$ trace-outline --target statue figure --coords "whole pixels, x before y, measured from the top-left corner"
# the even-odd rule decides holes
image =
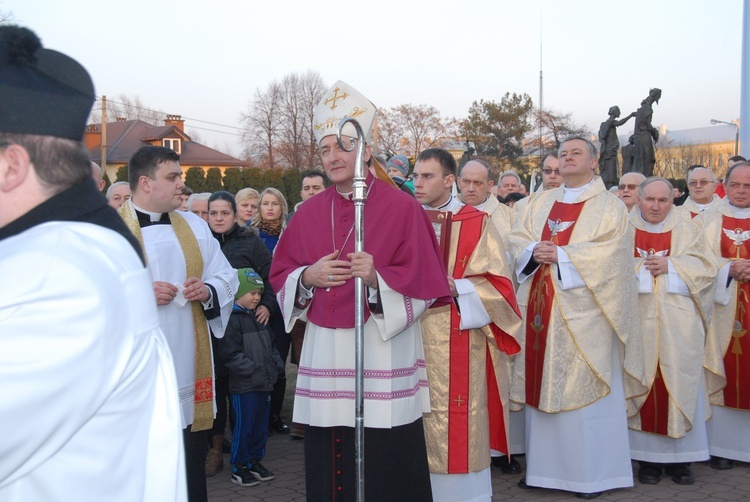
[[[636,116],[635,112],[630,114],[622,120],[617,120],[621,113],[618,106],[613,106],[608,110],[609,118],[600,125],[599,136],[601,146],[600,151],[599,165],[601,177],[607,188],[617,185],[618,181],[618,159],[619,141],[617,135],[617,127],[624,125],[629,119]]]
[[[631,135],[628,140],[628,144],[627,144],[621,148],[621,152],[623,160],[622,175],[624,175],[632,171],[633,160],[634,152],[634,146],[635,136]]]
[[[652,117],[653,113],[652,104],[658,102],[661,96],[661,90],[657,88],[651,89],[647,98],[641,103],[641,107],[637,110],[635,118],[634,145],[634,154],[632,171],[641,173],[647,177],[652,176],[655,163],[655,143],[659,138],[659,131],[652,126]]]

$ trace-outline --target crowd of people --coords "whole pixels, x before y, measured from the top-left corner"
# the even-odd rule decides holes
[[[432,147],[417,154],[413,167],[406,156],[379,159],[371,150],[376,106],[342,80],[329,89],[314,110],[313,125],[324,172],[306,172],[294,211],[276,187],[248,187],[237,192],[193,193],[184,183],[179,154],[162,146],[142,146],[128,162],[128,179],[103,190],[101,167],[91,162],[80,141],[95,94],[90,76],[74,59],[44,48],[31,30],[0,26],[2,59],[0,117],[0,272],[9,285],[0,294],[0,414],[13,431],[1,453],[0,496],[1,500],[207,500],[206,478],[223,470],[225,442],[231,443],[230,482],[247,488],[276,478],[263,463],[270,432],[302,439],[308,500],[353,500],[356,494],[355,371],[355,278],[364,285],[364,489],[367,500],[430,501],[491,500],[491,466],[509,474],[525,474],[518,484],[522,489],[558,489],[588,500],[634,484],[632,461],[637,461],[637,482],[656,485],[664,474],[680,485],[695,484],[690,462],[709,461],[713,469],[732,469],[736,461],[750,462],[750,286],[750,162],[733,157],[722,182],[705,166],[692,166],[686,173],[688,194],[680,194],[667,179],[629,172],[609,191],[598,174],[597,148],[585,137],[568,138],[541,162],[541,185],[528,191],[517,172],[505,171],[494,184],[490,163],[468,156],[461,167],[447,150]],[[355,164],[365,163],[364,251],[355,251]],[[282,413],[288,360],[299,366],[290,427]],[[338,130],[343,116],[357,117],[361,131],[348,123]],[[364,142],[364,158],[357,159],[357,142]],[[54,121],[39,106],[55,107]],[[525,473],[517,456],[526,455]]]

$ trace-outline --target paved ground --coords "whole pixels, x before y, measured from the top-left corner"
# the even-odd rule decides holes
[[[241,487],[233,485],[230,481],[229,471],[225,469],[216,476],[208,479],[209,502],[250,501],[284,502],[305,500],[305,486],[303,462],[303,441],[291,439],[287,436],[274,435],[268,440],[266,459],[262,463],[277,476],[274,480],[252,487]],[[750,469],[748,464],[742,464],[729,471],[716,471],[702,463],[692,465],[696,483],[691,486],[676,485],[667,476],[657,485],[641,485],[636,482],[636,487],[608,492],[597,501],[634,501],[641,502],[664,501],[750,501]],[[522,490],[516,484],[522,475],[504,475],[497,469],[493,468],[493,501],[578,501],[573,495],[565,492],[546,490]],[[225,455],[225,462],[229,462],[229,455]]]
[[[269,437],[264,465],[277,476],[274,480],[252,487],[239,487],[231,483],[228,467],[212,478],[208,478],[209,502],[250,501],[283,502],[305,500],[305,489],[303,447],[304,441],[291,439],[288,435],[275,434]],[[634,501],[641,502],[666,501],[750,501],[750,464],[739,463],[733,470],[719,471],[711,469],[707,463],[698,463],[692,467],[697,482],[691,486],[682,486],[674,484],[669,477],[663,477],[659,485],[641,485],[636,481],[636,487],[608,492],[596,501]],[[497,469],[493,468],[493,501],[578,501],[571,493],[549,490],[523,490],[516,485],[522,475],[504,475]],[[296,368],[290,366],[287,400],[291,404]],[[229,455],[225,455],[225,465],[229,466]],[[285,409],[285,416],[290,417],[288,405]],[[519,457],[522,465],[526,459]]]

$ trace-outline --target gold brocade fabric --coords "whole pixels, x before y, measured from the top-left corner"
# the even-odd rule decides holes
[[[727,382],[723,359],[724,355],[732,340],[735,311],[737,307],[737,280],[732,280],[729,285],[729,302],[726,306],[715,302],[706,338],[703,363],[705,371],[706,383],[710,404],[724,406],[723,390]],[[721,256],[721,241],[723,221],[723,215],[734,217],[733,213],[726,199],[721,199],[694,219],[702,227],[703,235],[711,250],[717,272],[731,260]]]
[[[707,395],[699,396],[698,390],[703,374],[702,364],[706,331],[713,311],[714,291],[716,271],[708,245],[698,225],[681,215],[675,208],[667,215],[662,232],[672,232],[668,259],[690,291],[690,297],[667,292],[668,274],[660,274],[653,282],[653,292],[639,294],[641,326],[644,342],[645,372],[649,387],[653,385],[658,363],[669,395],[667,435],[673,438],[681,438],[692,429],[696,406],[705,406],[707,418],[711,415],[707,405]],[[637,209],[630,214],[629,241],[633,247],[636,229],[646,230],[646,225]],[[641,431],[640,413],[629,419],[629,428]],[[639,396],[632,399],[634,407],[640,409],[646,396]],[[635,271],[639,270],[643,265],[644,258],[635,258]]]
[[[496,197],[491,195],[485,204],[484,211],[489,215],[491,220],[499,231],[501,239],[506,248],[509,248],[509,237],[515,221],[516,215],[515,211],[509,207],[499,202]]]
[[[701,210],[691,197],[688,197],[682,205],[674,208],[675,210],[680,212],[680,215],[692,219],[691,213],[701,213]],[[718,195],[714,194],[713,199],[714,204],[718,201],[722,200]]]
[[[466,376],[469,380],[469,397],[463,396],[469,409],[467,438],[468,444],[468,472],[476,472],[488,468],[490,463],[490,438],[488,408],[486,366],[488,346],[495,373],[496,380],[503,405],[506,439],[508,425],[510,364],[507,355],[498,349],[490,326],[464,331],[460,334],[451,334],[451,311],[456,306],[444,306],[427,310],[420,319],[425,350],[426,365],[430,390],[431,413],[424,415],[424,424],[430,472],[448,474],[449,430],[449,410],[451,401],[459,397],[450,395],[451,387],[450,348],[451,336],[469,336],[469,362]],[[492,322],[518,341],[521,329],[521,320],[499,292],[485,277],[488,273],[507,278],[509,269],[506,260],[506,252],[496,228],[485,219],[482,235],[470,258],[463,277],[471,280]],[[453,274],[454,264],[465,257],[456,257],[462,222],[454,220],[451,235],[451,251],[449,276]]]
[[[193,432],[210,429],[213,425],[213,375],[211,350],[208,329],[200,302],[195,301],[190,302],[195,330],[195,376],[194,417],[191,429]],[[169,213],[170,221],[185,258],[186,266],[186,277],[202,277],[204,264],[198,243],[189,225],[178,212],[173,211]],[[117,211],[140,244],[145,256],[148,262],[141,229],[132,204],[128,201]]]
[[[586,201],[567,245],[563,247],[586,286],[563,291],[557,266],[553,264],[551,277],[554,288],[554,295],[544,362],[544,371],[538,410],[553,413],[582,408],[609,394],[611,378],[611,351],[620,349],[624,357],[623,366],[627,398],[646,393],[642,342],[639,323],[638,305],[632,244],[625,238],[628,226],[626,207],[613,195],[608,193],[601,179],[597,178],[575,202]],[[521,211],[511,235],[514,256],[519,256],[528,245],[539,241],[555,201],[562,200],[564,192],[562,188],[537,193]],[[517,403],[525,403],[525,377],[522,365],[516,363],[511,396]],[[530,277],[519,286],[517,296],[522,313],[526,314],[532,281]],[[613,347],[613,331],[622,346]],[[631,415],[638,411],[633,409],[627,414]]]

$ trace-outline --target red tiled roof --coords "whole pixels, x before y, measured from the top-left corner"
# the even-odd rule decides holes
[[[173,125],[165,126],[156,126],[140,120],[107,122],[108,147],[107,152],[107,163],[112,164],[126,164],[134,153],[141,147],[147,145],[150,141],[168,138],[177,138],[182,139],[182,151],[180,155],[180,164],[184,166],[233,166],[240,167],[246,165],[243,161],[198,143],[190,140],[189,136]],[[90,151],[91,159],[95,162],[101,162],[101,144],[93,147]],[[102,127],[98,124],[95,131],[100,131]]]

